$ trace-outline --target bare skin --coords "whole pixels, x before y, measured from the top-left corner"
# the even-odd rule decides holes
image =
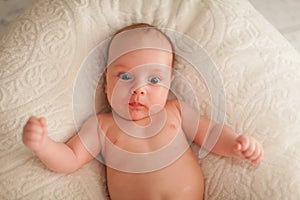
[[[197,159],[185,140],[184,142],[187,146],[186,150],[173,162],[160,169],[146,173],[129,173],[107,167],[108,188],[112,199],[125,199],[143,199],[147,200],[158,199],[200,199],[203,195],[204,186],[202,173]],[[103,115],[99,117],[102,122],[102,130],[111,130],[107,133],[107,137],[116,145],[121,148],[130,152],[143,153],[152,152],[165,146],[178,134],[182,134],[180,123],[180,114],[177,109],[176,102],[168,102],[165,108],[168,114],[167,120],[163,129],[153,137],[146,139],[137,139],[123,132],[112,122],[113,118],[111,114]],[[106,121],[110,123],[105,123]]]
[[[202,199],[204,187],[203,178],[199,165],[190,149],[188,149],[181,158],[176,161],[176,162],[165,168],[154,172],[139,174],[133,174],[121,172],[110,168],[107,169],[108,185],[110,195],[112,199],[137,200],[141,199],[150,200],[154,199],[161,200],[168,199],[177,200],[185,199],[196,200]],[[187,166],[186,163],[190,163]]]
[[[121,56],[108,66],[106,73],[106,93],[108,101],[112,108],[117,114],[109,113],[97,115],[97,121],[93,124],[83,125],[83,129],[66,143],[55,142],[47,136],[47,127],[45,118],[30,117],[23,129],[23,143],[34,152],[49,169],[57,172],[66,173],[74,172],[99,154],[103,155],[107,164],[107,180],[109,192],[112,200],[141,200],[172,200],[181,199],[198,200],[203,198],[204,184],[202,173],[197,159],[188,144],[188,140],[195,142],[200,146],[204,145],[204,138],[213,133],[216,129],[209,129],[211,121],[193,111],[190,107],[175,100],[171,101],[167,100],[170,85],[172,78],[172,54],[165,51],[149,49],[140,49]],[[250,136],[244,135],[239,135],[226,126],[216,125],[220,128],[220,137],[211,150],[214,153],[224,156],[246,159],[255,164],[259,163],[263,156],[263,147],[259,142]],[[114,153],[112,146],[116,147],[126,152],[145,155],[163,149],[167,146],[172,150],[168,153],[159,155],[155,163],[144,157],[136,163],[129,161],[130,157],[121,157]],[[143,128],[139,131],[131,131],[129,135],[124,129],[116,124],[116,119],[121,119],[123,125],[138,125]],[[149,125],[152,119],[159,119],[155,122],[163,122],[155,133],[149,136]],[[137,173],[133,171],[124,170],[125,166],[134,167],[139,166],[148,170]],[[197,124],[191,124],[192,119],[199,119]],[[81,138],[92,138],[88,142]],[[146,168],[158,163],[162,165]],[[114,49],[111,49],[110,54],[114,56]],[[103,133],[103,137],[99,137],[99,131]],[[144,34],[134,38],[145,37]],[[166,114],[158,118],[162,112]],[[123,48],[123,41],[119,41]],[[131,41],[128,45],[135,44]],[[136,137],[137,132],[140,136]]]
[[[169,165],[161,169],[146,173],[129,173],[107,167],[107,180],[109,192],[112,200],[143,199],[156,199],[160,200],[167,199],[203,199],[204,183],[202,173],[197,159],[191,149],[187,148],[185,152],[179,158]],[[70,173],[76,170],[94,158],[82,143],[78,135],[74,136],[70,141],[65,144],[55,142],[46,136],[46,129],[45,120],[42,118],[31,117],[24,129],[24,135],[23,140],[25,144],[35,151],[38,156],[49,168],[57,172]],[[109,140],[119,147],[131,152],[150,152],[158,149],[167,144],[178,132],[181,127],[178,125],[174,128],[181,116],[176,101],[171,101],[166,103],[166,109],[168,113],[168,119],[162,131],[149,139],[140,141],[125,134],[112,122],[113,118],[111,114],[98,115],[98,119],[101,120],[100,126],[102,130],[109,130],[106,134]],[[221,137],[223,141],[219,141],[212,151],[218,154],[226,156],[245,158],[254,163],[259,163],[263,154],[262,148],[257,141],[247,136],[239,136],[227,127],[224,127]],[[203,117],[202,118],[197,134],[193,141],[197,143],[202,140],[209,124],[209,120]],[[29,140],[29,135],[34,136]],[[36,142],[42,140],[42,143]]]

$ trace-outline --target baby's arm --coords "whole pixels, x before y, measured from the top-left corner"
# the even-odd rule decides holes
[[[89,161],[93,159],[93,157],[85,148],[82,143],[78,134],[77,134],[66,143],[66,144],[54,141],[47,136],[47,131],[46,122],[44,118],[30,117],[23,129],[23,143],[34,152],[47,167],[52,170],[58,172],[64,173],[68,173],[72,172],[76,170]]]
[[[212,152],[216,153],[217,154],[229,157],[237,157],[251,161],[254,164],[258,164],[261,160],[263,156],[264,151],[262,145],[254,138],[250,136],[246,135],[240,135],[236,134],[233,130],[228,127],[224,125],[224,126],[215,125],[215,126],[220,127],[220,135],[218,140],[212,150]],[[201,133],[195,137],[196,143],[200,137],[203,143],[203,133]],[[204,123],[200,124],[199,129],[206,129],[208,125]],[[215,130],[213,128],[211,131],[206,133],[207,134],[211,134],[213,133],[210,133]],[[204,117],[202,117],[202,120],[205,120]],[[206,120],[209,121],[207,118]]]
[[[190,106],[186,104],[181,102],[180,104],[182,120],[182,125],[184,130],[188,137],[199,145],[204,147],[204,148],[208,147],[208,150],[210,150],[214,153],[224,156],[231,157],[237,157],[249,160],[250,161],[255,164],[260,162],[263,156],[263,147],[257,140],[250,136],[244,135],[240,136],[227,126],[223,126],[215,123],[205,117],[201,116],[193,110]],[[190,124],[195,122],[195,118],[199,119],[197,124]],[[204,141],[206,136],[209,138]],[[215,139],[218,141],[214,144]]]

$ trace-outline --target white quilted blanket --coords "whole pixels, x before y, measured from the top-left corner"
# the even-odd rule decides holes
[[[243,161],[211,155],[199,160],[205,179],[205,198],[210,200],[225,199],[249,200],[258,199],[300,199],[300,56],[276,30],[245,0],[199,0],[191,1],[169,0],[160,1],[124,0],[115,1],[97,0],[41,0],[35,2],[24,14],[17,19],[3,36],[0,43],[0,199],[106,199],[104,166],[95,161],[88,164],[76,172],[68,175],[51,172],[27,149],[23,146],[21,137],[23,126],[30,115],[44,116],[48,120],[49,136],[58,141],[65,141],[75,133],[78,121],[82,120],[74,115],[74,107],[81,117],[90,112],[85,110],[86,97],[73,91],[86,92],[85,88],[89,83],[94,84],[97,79],[89,77],[95,66],[102,62],[90,52],[118,29],[124,26],[137,22],[146,22],[162,28],[167,28],[189,36],[206,51],[221,77],[225,92],[226,118],[225,123],[238,132],[252,135],[261,140],[265,148],[265,156],[263,162],[257,167]],[[178,59],[176,64],[179,71],[193,86],[199,99],[201,111],[208,115],[214,106],[210,101],[210,96],[206,94],[206,87],[186,61]],[[84,67],[92,67],[82,79],[80,70]],[[180,94],[184,94],[186,88],[174,85]],[[86,80],[84,83],[77,80]]]

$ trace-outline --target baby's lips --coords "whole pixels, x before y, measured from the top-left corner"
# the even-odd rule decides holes
[[[132,102],[128,104],[131,106],[144,106],[144,105],[138,102]]]
[[[133,102],[129,103],[129,106],[132,108],[145,108],[145,105],[142,104],[137,102]]]

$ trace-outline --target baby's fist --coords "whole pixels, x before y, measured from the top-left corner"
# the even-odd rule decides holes
[[[258,164],[261,160],[263,156],[264,152],[263,147],[257,140],[250,136],[245,135],[241,135],[236,139],[236,143],[234,147],[234,150],[235,154],[242,158],[246,159],[250,161],[254,164]]]
[[[37,118],[33,116],[29,118],[23,129],[23,143],[29,148],[35,152],[37,152],[41,150],[44,144],[47,137],[47,135],[46,122],[44,118]]]

